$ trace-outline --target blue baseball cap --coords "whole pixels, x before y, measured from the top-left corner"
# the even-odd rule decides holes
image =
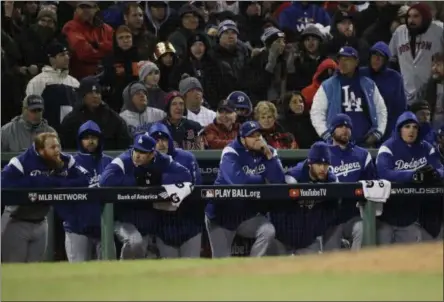
[[[339,50],[338,57],[342,56],[347,57],[353,57],[357,59],[359,58],[358,55],[358,53],[356,49],[352,47],[348,46],[344,46]]]
[[[347,115],[342,113],[337,115],[336,115],[332,120],[329,127],[330,133],[333,133],[337,127],[342,126],[346,126],[351,129],[353,128],[352,121],[350,117]]]
[[[258,122],[254,121],[247,121],[242,124],[239,133],[240,137],[244,138],[249,136],[255,132],[260,130],[261,128],[261,127]]]
[[[228,95],[227,100],[228,101],[233,104],[234,104],[235,108],[240,109],[244,108],[247,109],[251,109],[251,101],[247,94],[241,91],[234,91]]]
[[[330,152],[329,147],[325,142],[315,142],[310,149],[308,155],[308,163],[311,164],[319,163],[330,164],[331,162],[331,156]]]
[[[146,152],[152,152],[155,150],[156,144],[157,143],[155,139],[151,137],[148,133],[142,133],[144,134],[140,134],[135,137],[134,142],[132,148],[139,151]]]

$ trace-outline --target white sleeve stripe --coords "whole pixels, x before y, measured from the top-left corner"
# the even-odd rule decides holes
[[[365,167],[367,167],[367,166],[372,160],[372,158],[370,154],[368,152],[367,155],[365,163]]]
[[[297,181],[294,177],[289,175],[285,175],[285,182],[288,184],[296,184],[297,182]]]
[[[117,165],[123,172],[124,174],[125,172],[125,170],[123,162],[120,158],[116,158],[110,163]]]
[[[68,169],[70,169],[73,165],[74,167],[75,162],[76,163],[74,158],[72,157],[74,156],[70,156],[70,159],[68,165]]]
[[[383,153],[387,153],[393,156],[393,154],[391,150],[386,146],[381,146],[378,152],[378,156],[379,155]]]
[[[228,146],[224,148],[221,155],[221,159],[225,154],[232,153],[238,155],[238,152],[237,154],[236,150],[229,146]]]
[[[24,174],[24,169],[21,163],[17,158],[18,157],[14,157],[10,160],[9,164],[13,166],[23,174]]]
[[[435,153],[435,149],[433,146],[430,150],[429,155],[433,155]]]
[[[273,154],[272,155],[273,157],[277,157],[278,155],[277,150],[275,149],[273,149]]]

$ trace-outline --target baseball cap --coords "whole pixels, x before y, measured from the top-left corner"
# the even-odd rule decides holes
[[[351,119],[348,115],[342,113],[337,115],[336,115],[332,120],[330,124],[330,131],[331,133],[334,132],[337,127],[342,126],[346,126],[351,129],[353,127]]]
[[[23,108],[27,108],[28,110],[41,109],[43,110],[44,108],[44,101],[42,97],[38,95],[27,95],[23,101]]]
[[[96,6],[96,3],[93,1],[81,1],[77,3],[77,7],[91,7],[91,8]]]
[[[93,76],[87,76],[80,81],[79,92],[82,96],[86,95],[88,93],[92,92],[96,92],[100,93],[101,91],[101,86],[99,80]]]
[[[244,138],[249,136],[253,134],[255,132],[260,130],[261,128],[261,127],[258,122],[254,121],[247,121],[242,124],[239,133],[241,135],[239,136]]]
[[[329,147],[325,142],[315,142],[310,149],[308,155],[308,162],[309,164],[320,163],[330,164],[331,160],[331,156],[330,152]]]
[[[241,108],[250,109],[251,107],[251,101],[247,94],[241,91],[235,91],[231,93],[230,94],[227,98],[228,101],[233,103],[235,108],[239,109]]]
[[[235,110],[235,106],[233,102],[229,100],[225,99],[220,102],[217,109],[218,113],[220,111],[234,112]]]
[[[47,56],[50,57],[54,57],[61,53],[65,52],[68,50],[67,47],[60,43],[56,42],[54,42],[49,45],[46,50],[47,50]]]
[[[416,102],[411,105],[410,107],[410,111],[414,113],[416,113],[421,110],[430,110],[430,106],[428,102],[426,101],[419,101],[421,102]]]
[[[353,57],[357,59],[358,59],[358,53],[356,49],[352,47],[348,46],[344,46],[346,47],[343,47],[339,50],[338,57],[342,56],[347,57]]]
[[[146,152],[152,152],[155,150],[156,142],[148,133],[142,133],[144,134],[140,134],[135,137],[134,142],[132,148],[139,151]]]

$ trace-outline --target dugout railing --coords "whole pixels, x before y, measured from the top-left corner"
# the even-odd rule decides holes
[[[191,195],[183,202],[204,203],[210,199],[220,202],[230,202],[234,198],[227,198],[225,194],[216,194],[224,190],[243,189],[246,197],[240,198],[257,202],[259,200],[264,203],[279,200],[291,201],[306,200],[318,200],[348,198],[363,202],[364,213],[363,217],[364,227],[364,246],[376,245],[376,233],[375,206],[373,202],[366,202],[364,197],[361,183],[336,183],[332,184],[312,184],[251,186],[220,186],[208,185],[196,186]],[[113,204],[119,202],[126,202],[132,199],[118,197],[123,195],[130,196],[137,194],[151,197],[145,198],[145,202],[153,202],[158,200],[155,196],[163,192],[163,187],[142,188],[138,187],[126,188],[120,187],[116,188],[65,188],[43,189],[2,189],[2,205],[12,205],[40,203],[101,201],[105,203],[102,215],[102,259],[115,259],[114,238],[114,223]],[[410,196],[415,195],[419,197],[432,196],[444,196],[444,186],[429,187],[418,185],[410,185],[392,184],[391,194]],[[308,150],[280,150],[279,155],[283,163],[294,164],[306,158]],[[212,173],[219,163],[221,151],[216,149],[209,151],[193,151],[200,164],[205,161],[213,163]],[[54,246],[54,219],[52,210],[48,216],[49,229],[48,234],[48,247],[47,260],[52,261]],[[6,164],[17,153],[2,153],[2,165]],[[106,152],[110,156],[118,156],[122,151]],[[376,154],[377,150],[371,150],[372,157]]]

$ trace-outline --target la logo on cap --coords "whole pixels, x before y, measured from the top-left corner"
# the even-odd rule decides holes
[[[344,48],[342,48],[341,47],[340,52],[344,52]]]
[[[139,144],[142,144],[143,142],[143,136],[140,136],[139,140],[138,141]]]
[[[254,127],[255,125],[255,123],[254,122],[250,122],[250,127]]]

